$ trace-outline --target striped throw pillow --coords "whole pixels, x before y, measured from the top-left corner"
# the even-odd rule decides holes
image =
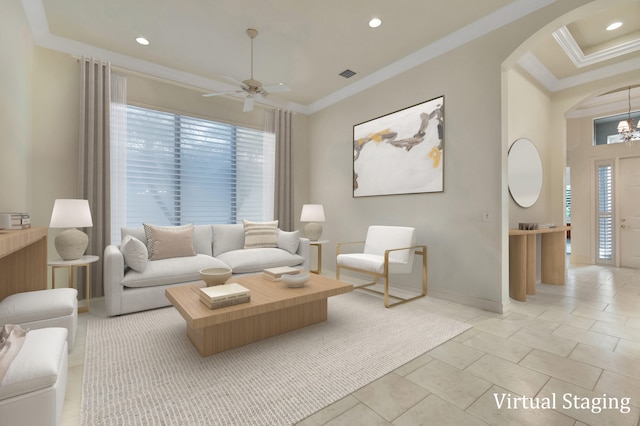
[[[278,221],[262,222],[254,222],[246,220],[243,220],[244,232],[245,239],[244,246],[245,249],[256,248],[267,248],[278,247]]]

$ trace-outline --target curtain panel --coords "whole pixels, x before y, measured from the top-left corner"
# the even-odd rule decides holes
[[[92,296],[97,297],[104,295],[102,280],[103,274],[103,265],[102,258],[105,246],[110,242],[110,92],[110,64],[90,58],[82,57],[80,61],[81,73],[81,86],[79,144],[79,190],[80,198],[87,199],[92,213],[93,227],[86,229],[89,239],[89,245],[86,253],[101,257],[99,261],[91,265],[91,276],[90,291]],[[85,298],[84,290],[85,286],[78,284],[79,298]]]
[[[274,211],[274,219],[279,220],[279,226],[283,231],[293,231],[295,223],[294,217],[293,196],[292,135],[292,119],[293,113],[290,111],[279,109],[267,112],[268,131],[272,132],[275,136],[276,149],[275,154]]]

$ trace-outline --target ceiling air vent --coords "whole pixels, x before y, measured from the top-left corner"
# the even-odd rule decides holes
[[[357,74],[354,71],[347,69],[338,74],[345,78],[349,78]]]

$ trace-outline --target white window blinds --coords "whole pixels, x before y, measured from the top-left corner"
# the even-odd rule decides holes
[[[614,216],[613,207],[613,168],[611,163],[605,162],[601,162],[596,165],[597,183],[597,259],[597,263],[611,264],[614,260],[613,253],[614,244],[613,223]]]
[[[270,220],[273,216],[274,139],[262,131],[128,105],[126,109],[126,154],[118,157],[113,161],[125,162],[126,178],[123,183],[111,191],[126,191],[126,197],[118,196],[125,201],[124,213],[126,226],[140,226],[143,222],[161,225],[236,223],[243,219],[256,220]]]

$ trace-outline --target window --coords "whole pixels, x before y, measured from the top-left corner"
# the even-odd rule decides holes
[[[262,131],[134,106],[126,105],[126,148],[113,155],[114,170],[123,170],[120,176],[113,179],[112,198],[120,201],[111,204],[120,205],[120,212],[114,212],[114,222],[112,238],[120,242],[120,226],[139,226],[144,222],[160,225],[235,223],[243,219],[256,220],[271,220],[273,214],[274,137]]]
[[[596,259],[596,263],[605,264],[613,264],[614,260],[613,253],[614,242],[613,225],[614,214],[613,209],[613,167],[611,162],[605,161],[601,161],[596,164],[597,193],[597,219],[596,242],[597,247]]]
[[[628,113],[615,115],[594,119],[594,140],[593,142],[594,146],[611,144],[623,142],[617,130],[618,123],[623,120],[626,120],[630,117]],[[640,118],[640,111],[634,111],[630,113],[636,124]]]
[[[571,223],[571,195],[570,172],[570,168],[566,166],[566,170],[565,201],[565,219],[566,223]]]

